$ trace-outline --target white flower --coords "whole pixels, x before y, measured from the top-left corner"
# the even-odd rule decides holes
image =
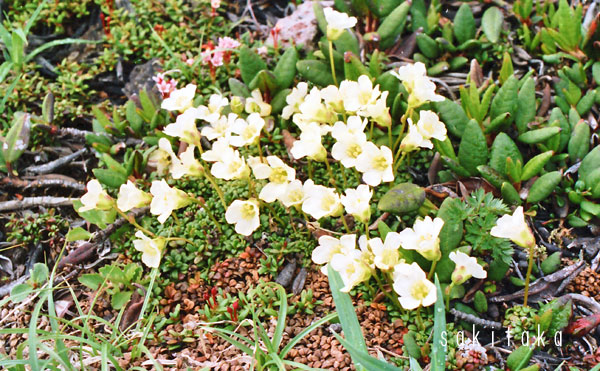
[[[226,140],[221,139],[214,143],[212,149],[203,153],[201,158],[209,162],[214,162],[211,168],[211,174],[220,179],[228,180],[245,178],[250,175],[250,170],[243,157],[241,157],[239,151],[233,149],[227,144]]]
[[[217,120],[202,128],[201,134],[211,141],[223,138],[229,140],[231,133],[232,128],[235,122],[244,120],[240,118],[234,113],[230,113],[226,116],[220,116]]]
[[[353,215],[358,220],[366,224],[369,220],[371,215],[370,202],[373,192],[368,185],[361,184],[355,189],[346,189],[345,195],[341,196],[341,201],[347,213]]]
[[[530,247],[535,245],[535,239],[525,220],[524,216],[523,207],[519,206],[514,212],[513,215],[505,215],[498,219],[495,226],[491,229],[490,234],[495,237],[503,238],[507,238],[511,240],[516,244],[522,247]]]
[[[249,236],[260,226],[259,209],[259,205],[257,201],[253,199],[245,201],[239,200],[234,200],[227,209],[225,214],[226,220],[229,224],[235,224],[235,231],[240,234],[245,236]]]
[[[312,259],[314,263],[320,265],[329,263],[335,254],[348,254],[356,248],[356,235],[354,234],[340,236],[340,239],[325,235],[318,238],[319,245],[312,251]],[[320,270],[323,274],[327,274],[327,268],[325,264]]]
[[[345,287],[339,290],[342,292],[348,292],[356,285],[369,279],[372,272],[372,270],[368,263],[364,262],[363,253],[359,250],[355,249],[350,251],[342,253],[334,254],[330,262],[332,268],[339,273]]]
[[[301,181],[296,179],[287,184],[285,192],[278,197],[279,201],[284,204],[284,206],[288,208],[293,206],[296,207],[300,207],[306,198],[304,187]]]
[[[437,296],[435,285],[426,278],[425,272],[421,269],[417,263],[408,264],[404,263],[400,263],[394,267],[394,281],[393,288],[399,296],[399,301],[403,308],[409,310],[418,308],[420,306],[429,306],[435,303]]]
[[[286,97],[286,101],[287,105],[283,109],[282,113],[282,117],[287,120],[295,113],[299,112],[299,107],[302,103],[308,91],[308,84],[305,82],[300,82],[297,86],[293,88],[289,95]]]
[[[327,158],[327,152],[321,141],[322,137],[322,130],[319,124],[315,122],[311,122],[302,126],[302,129],[299,140],[296,140],[293,144],[290,152],[295,159],[299,159],[305,157],[317,161],[325,161]]]
[[[113,199],[103,190],[102,186],[98,180],[92,179],[86,184],[87,193],[82,196],[79,201],[84,205],[77,210],[79,212],[83,212],[95,209],[104,210],[110,210],[113,206]]]
[[[367,107],[374,104],[381,93],[380,93],[378,84],[374,89],[369,77],[365,75],[361,75],[357,82],[348,80],[342,81],[339,89],[340,93],[343,98],[343,104],[346,111],[351,112],[355,112],[364,116],[367,112]]]
[[[197,177],[203,175],[203,167],[200,162],[196,159],[195,154],[195,146],[189,145],[185,151],[181,153],[180,157],[178,162],[173,162],[171,168],[171,173],[174,179],[178,179],[182,177],[189,176],[195,176]]]
[[[420,62],[414,64],[410,64],[400,67],[397,73],[396,72],[392,72],[398,79],[402,81],[409,94],[408,104],[412,107],[417,107],[424,103],[431,101],[435,102],[445,100],[442,96],[435,94],[435,84],[426,76],[426,68],[424,64]]]
[[[134,235],[140,239],[133,241],[134,247],[138,251],[142,252],[142,262],[151,268],[158,268],[161,258],[162,252],[166,244],[166,239],[163,237],[159,237],[152,239],[148,237],[141,231],[137,231]]]
[[[234,124],[230,127],[233,134],[239,134],[236,136],[231,136],[229,143],[233,146],[238,147],[257,144],[262,130],[265,125],[264,119],[257,113],[253,113],[248,116],[246,120],[235,120]]]
[[[288,183],[295,179],[295,169],[287,165],[280,159],[276,156],[268,156],[266,159],[268,163],[268,170],[263,167],[252,168],[257,179],[269,179],[269,182],[260,190],[259,198],[264,201],[269,203],[274,201],[284,194],[286,191]]]
[[[257,113],[263,117],[269,116],[271,112],[271,105],[265,102],[262,97],[261,93],[259,89],[252,90],[251,97],[246,99],[245,109],[247,113]]]
[[[383,182],[390,182],[394,180],[393,169],[392,171],[393,156],[391,150],[385,146],[379,148],[371,142],[367,142],[363,149],[363,150],[356,160],[356,169],[363,173],[363,179],[365,183],[371,186],[376,186]]]
[[[343,207],[340,198],[335,189],[329,188],[319,185],[315,185],[311,179],[308,179],[304,185],[304,190],[306,198],[302,205],[302,210],[317,220],[327,216],[340,216],[343,212]]]
[[[163,132],[168,135],[174,137],[179,137],[183,141],[190,144],[198,146],[200,145],[200,134],[195,123],[197,117],[197,113],[195,108],[190,107],[181,114],[176,117],[176,122],[168,125],[163,129]]]
[[[347,119],[348,123],[336,122],[332,129],[332,136],[336,139],[336,143],[333,145],[331,153],[333,158],[341,162],[344,167],[350,168],[355,166],[358,156],[363,152],[367,142],[366,136],[363,131],[368,121],[360,119],[358,116],[352,116]]]
[[[174,210],[184,207],[190,204],[192,201],[188,195],[183,191],[169,186],[164,179],[159,181],[153,181],[151,187],[150,191],[153,196],[150,206],[150,212],[154,215],[158,215],[157,219],[162,225]]]
[[[439,234],[444,224],[443,219],[437,217],[432,220],[430,216],[426,216],[425,218],[416,220],[412,228],[405,228],[399,235],[400,241],[403,248],[409,250],[415,250],[421,254],[422,256],[431,261],[438,261],[441,257],[441,252],[439,246]]]
[[[202,105],[197,108],[197,118],[201,119],[212,124],[221,117],[221,112],[223,108],[229,104],[228,99],[218,94],[214,94],[210,96],[208,106],[204,106]]]
[[[419,132],[423,137],[427,139],[434,138],[440,141],[444,141],[446,138],[447,131],[444,123],[440,121],[436,113],[431,111],[425,110],[419,112],[419,120],[416,126]]]
[[[120,186],[119,192],[117,200],[117,206],[121,211],[125,212],[135,208],[143,207],[149,205],[152,199],[151,195],[137,188],[134,183],[127,179],[127,183]]]
[[[422,135],[417,126],[413,124],[411,119],[408,117],[408,131],[406,135],[402,140],[400,147],[403,152],[409,152],[414,150],[420,147],[429,149],[433,148],[433,143]]]
[[[167,173],[170,163],[170,154],[159,148],[151,153],[148,159],[147,165],[151,168],[156,168],[157,175],[163,176]]]
[[[320,90],[320,94],[326,106],[330,109],[338,113],[344,113],[344,103],[343,98],[344,98],[340,92],[339,88],[335,85],[330,85]]]
[[[389,270],[391,269],[402,261],[399,251],[400,245],[401,247],[399,234],[395,232],[388,232],[384,243],[378,238],[369,239],[371,250],[374,255],[374,265],[381,270]]]
[[[463,283],[471,277],[482,279],[487,278],[487,273],[479,263],[478,263],[476,258],[471,257],[464,253],[459,251],[454,252],[450,252],[449,257],[456,265],[456,266],[452,274],[452,280],[457,286]]]
[[[384,91],[381,95],[381,97],[375,101],[375,103],[368,105],[365,109],[366,117],[370,117],[374,121],[379,124],[386,127],[390,126],[392,121],[386,101],[389,93],[388,91]]]
[[[172,92],[169,97],[162,101],[161,108],[171,111],[178,111],[182,112],[191,107],[192,105],[196,89],[196,85],[188,84],[187,86],[181,89],[177,89]]]
[[[313,87],[308,95],[304,96],[304,100],[298,107],[299,113],[294,114],[293,118],[293,122],[299,126],[305,123],[313,122],[320,123],[332,123],[336,121],[337,115],[328,107],[322,102],[322,96],[321,92],[317,87]]]
[[[332,41],[338,39],[342,34],[345,29],[354,27],[358,20],[354,17],[349,17],[348,14],[342,12],[338,12],[331,8],[328,7],[323,9],[324,13],[327,23],[327,38]]]

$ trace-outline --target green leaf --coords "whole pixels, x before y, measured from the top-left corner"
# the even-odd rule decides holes
[[[339,38],[333,42],[336,50],[343,54],[346,52],[351,52],[356,55],[359,55],[360,49],[359,51],[359,46],[358,41],[355,35],[348,30],[345,30]]]
[[[142,130],[143,120],[141,116],[137,112],[137,108],[133,100],[129,100],[126,104],[126,118],[132,130],[138,135],[142,135]]]
[[[327,266],[329,283],[334,301],[346,340],[356,348],[358,352],[368,354],[368,352],[361,328],[349,295],[349,294],[339,291],[345,286],[338,272],[333,269],[329,263]],[[355,362],[359,360],[353,357]]]
[[[506,362],[509,370],[512,371],[517,371],[525,367],[529,362],[533,353],[533,349],[527,346],[522,345],[511,353],[508,357]]]
[[[514,70],[511,57],[509,53],[505,52],[503,56],[503,61],[501,69],[499,75],[499,79],[501,86],[506,81],[512,76],[513,76]]]
[[[481,20],[483,32],[490,42],[495,43],[498,41],[502,27],[503,19],[503,15],[500,9],[494,6],[487,9],[484,13]]]
[[[513,76],[509,77],[498,91],[496,95],[492,101],[490,109],[490,117],[494,118],[508,111],[513,118],[517,107],[518,95],[518,80]]]
[[[268,93],[272,95],[276,92],[278,87],[276,75],[270,71],[262,70],[257,73],[248,86],[251,91],[258,89],[263,93]]]
[[[355,81],[356,82],[361,75],[365,75],[371,77],[368,70],[362,63],[358,57],[352,53],[345,53],[344,71],[345,79]]]
[[[239,61],[238,66],[239,66],[243,82],[247,85],[249,85],[259,71],[266,70],[268,68],[266,64],[260,57],[260,56],[247,46],[243,45],[239,52]]]
[[[458,246],[462,239],[463,235],[463,215],[456,211],[460,211],[461,203],[459,199],[448,197],[441,204],[436,216],[444,220],[444,224],[439,234],[440,242],[440,248],[443,255],[447,255]]]
[[[16,161],[27,148],[29,142],[31,123],[29,114],[21,112],[15,112],[11,126],[6,136],[2,141],[2,152],[3,158],[6,163],[12,163]]]
[[[458,40],[458,44],[462,44],[474,38],[476,31],[476,27],[475,20],[469,4],[463,3],[456,14],[454,20],[454,34],[457,40]]]
[[[380,37],[380,46],[382,50],[386,49],[392,46],[397,38],[403,31],[409,11],[411,7],[411,2],[405,1],[393,10],[383,21],[378,27],[377,32]]]
[[[521,177],[521,181],[526,181],[539,174],[554,154],[554,151],[547,151],[537,155],[529,160],[525,165],[522,172]]]
[[[67,242],[71,242],[81,240],[87,240],[91,238],[92,234],[86,230],[80,227],[77,227],[70,230],[69,231],[66,236],[66,240]]]
[[[373,357],[368,354],[367,350],[361,351],[355,347],[351,341],[349,341],[334,333],[339,342],[347,349],[355,363],[357,363],[365,367],[369,371],[401,371],[401,369],[388,363]]]
[[[469,120],[463,108],[457,103],[446,98],[444,101],[434,103],[435,110],[437,111],[441,119],[446,125],[449,132],[455,136],[461,138]]]
[[[378,209],[387,212],[398,215],[406,214],[418,210],[424,202],[426,197],[425,192],[422,188],[412,183],[401,183],[389,190],[380,200],[378,204]]]
[[[446,331],[445,306],[443,293],[437,275],[435,278],[435,282],[437,294],[437,299],[434,308],[434,328],[432,350],[430,355],[431,361],[431,371],[445,371],[446,355],[446,348],[443,344],[443,336],[448,333]]]
[[[115,171],[107,169],[97,168],[92,170],[95,176],[98,180],[100,182],[108,187],[113,188],[118,188],[127,181],[127,175],[120,172]]]
[[[555,136],[560,133],[561,129],[560,127],[546,127],[544,128],[536,129],[525,132],[518,137],[517,139],[521,142],[528,144],[534,144],[543,142]]]
[[[284,53],[275,67],[273,71],[279,89],[285,89],[290,87],[293,82],[296,75],[296,64],[298,60],[298,53],[295,47],[291,45]]]
[[[250,91],[247,85],[240,81],[234,78],[230,78],[228,81],[229,88],[233,95],[246,98],[250,97],[251,95]]]
[[[47,280],[49,276],[49,270],[45,263],[36,263],[33,268],[31,272],[31,280],[37,284],[42,284],[47,281]]]
[[[513,162],[521,161],[523,164],[523,159],[520,151],[512,139],[506,134],[502,132],[497,135],[491,147],[490,160],[489,165],[501,174],[506,176],[506,158],[510,157]]]
[[[558,186],[562,178],[562,173],[559,171],[554,171],[543,175],[536,180],[531,187],[528,194],[527,199],[527,203],[538,203],[546,199]]]
[[[296,67],[300,75],[307,80],[319,86],[326,86],[334,84],[332,73],[331,75],[330,66],[323,62],[315,60],[302,60],[296,63]]]
[[[116,218],[116,211],[113,209],[106,211],[96,209],[90,210],[83,212],[78,211],[83,205],[80,200],[73,201],[73,206],[76,212],[83,218],[87,221],[93,224],[96,224],[99,228],[104,229],[108,226],[106,225],[113,223]]]
[[[482,165],[487,163],[488,155],[487,141],[478,123],[474,120],[470,120],[466,126],[459,146],[458,157],[460,164],[473,176],[478,174],[477,166]]]
[[[536,112],[535,95],[535,81],[531,77],[527,77],[518,93],[518,98],[515,121],[519,133],[524,133],[527,129],[527,125],[535,119]]]
[[[133,292],[131,291],[119,291],[121,292],[114,293],[111,298],[111,304],[114,310],[119,310],[125,306],[130,299]]]
[[[23,284],[19,284],[13,287],[10,293],[10,297],[12,302],[17,303],[24,301],[28,296],[29,294],[33,292],[33,288],[28,284],[24,283]]]
[[[584,121],[580,121],[575,127],[572,134],[571,138],[568,143],[568,148],[569,158],[573,163],[584,158],[589,151],[591,132],[589,125]]]
[[[82,284],[94,291],[96,291],[104,281],[104,279],[100,274],[94,273],[90,273],[92,274],[84,274],[79,277],[78,276],[78,281]]]

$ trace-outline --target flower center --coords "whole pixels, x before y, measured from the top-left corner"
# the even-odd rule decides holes
[[[346,152],[347,156],[351,158],[357,158],[362,152],[362,147],[357,143],[352,143],[347,147]]]
[[[329,194],[327,195],[325,195],[322,199],[322,205],[321,205],[323,210],[332,210],[336,203],[336,200],[334,196]]]
[[[374,157],[372,161],[372,165],[375,170],[381,171],[385,171],[388,167],[388,162],[386,158],[382,155],[379,155]]]
[[[241,208],[241,212],[240,210],[243,219],[249,220],[253,218],[254,217],[256,213],[255,208],[255,206],[251,204],[244,204]]]
[[[247,141],[254,138],[256,135],[257,131],[255,127],[249,125],[249,126],[246,127],[242,134],[243,138]]]
[[[269,181],[275,183],[285,183],[287,179],[287,172],[284,168],[280,167],[275,167],[277,168],[273,168],[271,173],[269,177]]]
[[[411,296],[416,299],[418,300],[422,300],[426,298],[429,292],[429,288],[428,287],[424,281],[419,281],[412,286],[411,291]]]

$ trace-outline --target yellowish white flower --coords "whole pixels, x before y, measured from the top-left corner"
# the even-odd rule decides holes
[[[322,130],[320,125],[315,122],[309,122],[309,123],[302,125],[301,132],[299,139],[294,142],[290,151],[290,152],[295,159],[299,159],[305,157],[317,161],[325,161],[327,157],[327,152],[321,141],[322,139]]]
[[[226,221],[230,224],[235,224],[235,231],[240,234],[246,236],[250,236],[260,225],[259,203],[254,199],[248,200],[237,200],[233,201],[226,211],[225,215]]]
[[[112,208],[114,204],[113,199],[103,190],[102,186],[98,180],[92,179],[86,184],[87,193],[82,196],[80,200],[83,206],[78,209],[78,212],[82,212],[87,211],[94,209],[104,210],[108,210]]]
[[[341,36],[345,29],[351,28],[355,26],[358,20],[354,17],[351,17],[347,14],[343,12],[338,12],[331,8],[328,7],[323,9],[326,21],[327,21],[327,39],[332,41],[336,40]]]
[[[344,113],[344,103],[343,98],[344,98],[340,92],[339,88],[335,85],[330,85],[320,90],[321,97],[328,108],[338,113]]]
[[[524,215],[523,206],[518,206],[512,215],[505,215],[498,219],[495,226],[491,229],[490,234],[495,237],[510,239],[519,246],[528,248],[535,245],[535,238],[532,233],[525,220]]]
[[[359,250],[356,249],[343,253],[334,254],[330,263],[332,268],[339,273],[344,285],[344,287],[339,291],[347,293],[356,285],[369,279],[372,273],[371,267],[367,264],[363,258],[363,253]]]
[[[371,215],[370,202],[373,192],[368,185],[361,184],[355,189],[346,189],[345,194],[341,196],[341,201],[347,213],[353,215],[358,220],[363,223],[368,223]]]
[[[117,206],[121,211],[125,212],[135,208],[143,207],[149,205],[152,199],[151,195],[137,188],[134,183],[127,179],[127,183],[120,186],[119,192],[117,200]]]
[[[393,277],[394,282],[393,287],[395,291],[399,296],[399,301],[403,308],[409,310],[418,308],[420,306],[429,306],[435,303],[437,296],[435,285],[427,279],[424,271],[420,268],[418,264],[413,262],[412,264],[401,263],[395,266]]]
[[[191,107],[176,117],[176,122],[168,125],[163,129],[163,132],[168,135],[174,137],[179,137],[183,141],[190,144],[198,146],[200,145],[200,133],[196,125],[195,121],[197,118],[197,112],[195,108]]]
[[[287,105],[283,108],[282,117],[287,120],[295,113],[299,112],[299,108],[300,104],[304,101],[304,97],[307,95],[308,89],[308,84],[305,82],[300,82],[294,87],[290,93],[286,98]]]
[[[138,239],[133,241],[134,248],[142,253],[142,262],[151,268],[158,268],[160,263],[162,252],[166,244],[166,239],[163,237],[159,237],[152,239],[148,237],[141,231],[137,231],[134,235],[140,239]]]
[[[266,202],[273,202],[286,192],[288,183],[295,179],[295,169],[289,166],[276,156],[267,156],[268,167],[260,166],[260,165],[253,167],[253,173],[257,179],[269,179],[269,182],[261,190],[259,196],[260,199]]]
[[[386,103],[389,92],[388,91],[384,91],[379,99],[376,100],[374,104],[369,104],[365,109],[366,117],[370,117],[374,121],[380,125],[387,127],[391,125],[392,120],[389,112],[389,108]]]
[[[312,259],[315,264],[324,265],[321,269],[322,274],[327,274],[327,268],[326,266],[331,260],[335,254],[348,254],[356,248],[356,234],[342,235],[339,239],[325,235],[318,238],[319,245],[312,251]]]
[[[192,84],[188,84],[185,88],[177,89],[170,93],[169,97],[162,101],[161,108],[171,111],[178,111],[182,112],[193,106],[192,105],[196,89],[196,85]]]
[[[151,153],[148,159],[147,165],[151,168],[155,168],[158,175],[162,176],[166,175],[169,169],[170,161],[170,154],[159,148]]]
[[[278,197],[278,199],[286,208],[293,207],[300,207],[306,198],[306,195],[304,190],[304,186],[301,181],[296,179],[287,184],[285,192]]]
[[[393,156],[391,150],[385,146],[379,148],[371,142],[367,142],[363,149],[362,153],[357,158],[355,168],[363,174],[363,181],[367,184],[374,187],[378,185],[382,182],[390,182],[394,180],[393,169],[392,171]]]
[[[202,105],[197,108],[197,118],[201,119],[212,124],[220,118],[222,109],[229,103],[227,98],[222,96],[219,94],[212,94],[209,99],[209,102],[207,106]]]
[[[231,134],[232,128],[237,121],[244,121],[240,118],[234,113],[230,113],[226,116],[220,116],[217,120],[202,128],[201,133],[206,138],[211,141],[222,138],[228,141]]]
[[[257,113],[263,117],[269,116],[272,108],[270,104],[266,103],[263,99],[261,93],[259,89],[254,89],[251,94],[251,97],[247,98],[246,101],[245,109],[247,113]]]
[[[406,228],[399,234],[400,242],[403,248],[409,250],[415,250],[424,257],[431,261],[438,261],[441,257],[441,252],[439,246],[439,234],[444,224],[443,219],[437,217],[432,220],[430,216],[427,216],[423,219],[417,219],[412,228]]]
[[[210,162],[214,162],[223,161],[228,156],[233,155],[233,148],[229,144],[228,138],[220,138],[212,144],[212,148],[204,152],[200,157],[205,161]]]
[[[184,207],[193,202],[188,195],[183,191],[169,186],[164,179],[159,181],[153,181],[151,187],[150,191],[153,197],[150,206],[150,212],[154,215],[158,215],[157,219],[162,225],[174,210]]]
[[[410,107],[417,107],[424,103],[431,101],[434,102],[445,100],[442,96],[435,94],[435,84],[427,76],[426,66],[420,62],[413,64],[409,64],[399,68],[398,72],[392,72],[398,79],[402,81],[409,94],[408,103]]]
[[[459,285],[463,283],[471,277],[482,279],[487,278],[487,273],[479,263],[478,263],[476,258],[471,257],[464,253],[459,251],[450,252],[449,257],[456,265],[451,277],[453,284]]]
[[[300,126],[304,123],[308,123],[313,122],[325,124],[326,123],[334,123],[338,116],[328,107],[322,102],[322,96],[321,91],[314,86],[309,93],[309,94],[304,97],[304,101],[298,106],[299,113],[294,114],[293,119],[294,123]]]
[[[336,122],[332,129],[332,136],[336,139],[336,143],[333,146],[331,152],[333,158],[341,162],[344,167],[351,168],[355,166],[358,157],[362,154],[367,143],[366,136],[363,131],[367,123],[368,122],[357,116],[352,116],[348,118],[346,125],[342,122]]]
[[[226,140],[221,139],[213,143],[212,149],[203,153],[201,158],[209,162],[213,162],[211,169],[211,174],[220,179],[229,180],[246,178],[250,173],[250,169],[243,158],[238,151],[229,146]]]
[[[419,112],[419,119],[416,126],[419,132],[423,137],[427,139],[434,138],[440,141],[444,141],[446,138],[447,131],[444,123],[440,121],[436,113],[428,110],[424,110]]]
[[[399,249],[400,245],[398,239],[393,239],[391,235],[388,240],[387,235],[385,243],[378,237],[369,239],[364,235],[359,238],[359,244],[362,250],[370,255],[370,259],[366,260],[372,260],[372,265],[384,271],[392,270],[400,261]],[[364,252],[363,255],[367,255]]]
[[[417,126],[413,124],[411,119],[408,117],[408,131],[406,135],[402,140],[400,147],[403,152],[409,152],[414,150],[420,147],[429,149],[433,148],[433,143],[422,135]]]
[[[170,170],[172,175],[174,179],[179,179],[182,177],[190,176],[197,177],[203,175],[203,167],[200,162],[196,159],[195,154],[195,146],[190,145],[181,154],[178,162],[173,162]]]
[[[249,145],[253,145],[258,143],[261,132],[265,125],[264,119],[257,113],[252,113],[244,120],[236,120],[231,127],[232,134],[237,134],[236,136],[232,135],[229,141],[232,146],[239,147]]]
[[[361,75],[358,79],[358,81],[345,80],[341,82],[339,90],[342,97],[344,107],[347,112],[354,112],[364,116],[367,114],[367,107],[374,104],[381,93],[378,84],[374,89],[372,82],[369,77],[365,75]]]
[[[306,198],[302,205],[302,210],[317,220],[327,216],[340,216],[343,212],[343,207],[340,198],[335,189],[330,188],[320,185],[315,185],[311,179],[308,179],[304,185],[304,190]]]

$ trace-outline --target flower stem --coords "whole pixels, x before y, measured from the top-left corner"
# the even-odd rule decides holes
[[[180,237],[168,237],[170,238],[165,238],[166,241],[184,241],[188,243],[189,244],[194,245],[196,244],[192,241],[186,238]]]
[[[269,209],[269,210],[272,215],[272,216],[281,226],[285,228],[288,225],[282,221],[281,217],[280,219],[276,212],[272,205],[269,203],[260,201]]]
[[[421,315],[421,306],[419,306],[416,311],[416,316],[417,322],[419,326],[423,331],[426,329],[423,321]]]
[[[451,292],[454,286],[454,282],[451,282],[449,286],[446,289],[447,293],[446,302],[446,310],[448,311],[450,310],[449,306],[451,294]]]
[[[141,319],[144,318],[145,312],[146,309],[149,302],[149,301],[156,278],[159,272],[159,268],[158,267],[156,268],[152,268],[151,273],[151,278],[141,310],[138,319],[138,323],[136,327],[136,332],[138,331],[141,324]]]
[[[341,219],[343,224],[345,228],[347,233],[350,234],[351,232],[346,220],[345,216],[343,215],[339,218]]]
[[[373,275],[378,285],[382,292],[384,292],[385,296],[395,305],[396,305],[398,309],[402,308],[399,302],[397,297],[394,297],[390,291],[386,290],[384,285],[380,278],[378,276],[376,271]],[[389,278],[388,276],[388,280],[389,282]]]
[[[251,197],[256,198],[258,198],[255,185],[250,175],[246,178],[249,189],[249,191],[251,195]]]
[[[131,224],[141,231],[147,235],[152,237],[156,237],[156,235],[150,231],[138,224],[134,217],[127,214],[122,211],[116,207],[115,208],[115,209],[119,215],[129,222]]]
[[[403,152],[400,156],[400,158],[398,159],[396,159],[396,163],[394,163],[393,168],[393,173],[396,174],[398,169],[400,165],[403,161],[406,156],[406,152]]]
[[[438,261],[439,260],[434,260],[436,261],[433,261],[428,275],[427,278],[427,279],[431,281],[433,277],[433,275],[435,271]]]
[[[366,221],[364,224],[365,230],[365,235],[368,241],[370,233],[369,229],[369,225]]]
[[[204,167],[203,165],[203,174],[206,178],[211,184],[217,193],[219,197],[224,208],[225,209],[227,209],[227,204],[226,204],[223,192],[219,186],[216,181],[212,176],[207,169],[207,165],[206,162]]]
[[[307,166],[308,176],[311,180],[313,177],[313,172],[312,161],[309,159],[307,159]]]
[[[390,150],[392,150],[393,152],[394,145],[392,133],[392,126],[391,123],[388,127],[388,135]]]
[[[344,170],[343,164],[340,170],[340,174],[341,173],[343,179],[343,183],[344,189],[346,189],[348,188],[348,184],[347,177],[345,173],[345,168]]]
[[[401,128],[397,138],[394,144],[393,148],[390,148],[393,154],[399,145],[406,126],[407,120],[412,114],[412,108],[409,106],[407,110],[403,116],[401,118]]]
[[[259,156],[261,163],[264,162],[263,154],[260,141],[261,139],[261,135],[259,135],[258,140],[258,146],[257,144]]]
[[[338,188],[336,183],[333,171],[329,163],[328,159],[325,159],[325,164],[330,177],[330,181],[329,181],[336,189]],[[338,190],[339,192],[339,189]]]
[[[329,40],[329,53],[331,70],[333,78],[334,83],[337,87],[337,82],[335,68],[334,64],[333,51],[333,45],[331,40]]]
[[[524,303],[523,306],[527,308],[528,295],[530,280],[533,264],[533,260],[534,250],[535,244],[531,244],[529,247],[529,253],[528,266],[525,283],[524,299]]]

